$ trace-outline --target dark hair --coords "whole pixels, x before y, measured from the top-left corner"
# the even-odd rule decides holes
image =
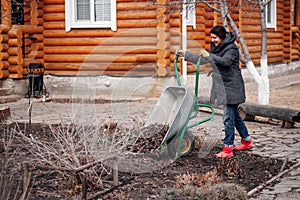
[[[211,33],[216,35],[223,40],[226,38],[227,31],[226,30],[223,26],[219,25],[216,25],[218,26],[213,27],[210,32]]]

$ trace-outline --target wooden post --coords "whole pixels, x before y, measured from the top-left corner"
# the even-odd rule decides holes
[[[10,108],[8,107],[1,107],[0,110],[0,121],[4,121],[6,119],[10,117]]]
[[[118,178],[118,164],[116,159],[114,159],[113,164],[113,186],[118,186],[119,185]]]

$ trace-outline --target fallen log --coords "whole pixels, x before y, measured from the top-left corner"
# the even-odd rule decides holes
[[[274,106],[263,105],[247,103],[246,103],[239,105],[239,110],[241,114],[241,117],[245,120],[247,116],[258,116],[276,119],[282,120],[284,122],[288,122],[293,124],[295,122],[300,122],[300,111],[287,108],[278,107]]]
[[[283,121],[283,126],[287,126],[291,127],[296,122],[300,122],[300,110],[296,110],[292,109],[273,106],[263,105],[248,103],[242,103],[244,104],[240,104],[238,109],[241,116],[243,120],[253,121],[255,118],[255,116],[259,116],[269,118],[281,120]],[[198,103],[207,104],[211,104],[208,97],[200,96],[198,98]],[[217,109],[224,109],[220,106],[212,105]]]

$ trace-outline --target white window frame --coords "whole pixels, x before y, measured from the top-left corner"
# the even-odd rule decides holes
[[[276,0],[273,0],[269,2],[270,3],[266,5],[265,8],[266,26],[268,28],[272,28],[276,29],[277,25],[277,13]],[[270,14],[270,18],[269,16]]]
[[[196,29],[196,5],[195,0],[185,0],[184,2],[183,17],[185,17],[187,27],[188,26],[193,26],[193,29]]]
[[[92,20],[94,19],[88,20],[76,21],[76,0],[65,0],[65,31],[67,32],[71,31],[72,28],[109,28],[113,31],[117,31],[116,18],[116,0],[111,0],[111,21],[101,21],[97,22]],[[91,0],[91,8],[95,7],[94,6],[94,0]],[[90,9],[91,11],[91,16],[94,16],[94,9]]]

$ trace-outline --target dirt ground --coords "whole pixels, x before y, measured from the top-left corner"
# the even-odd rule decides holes
[[[159,196],[163,199],[183,199],[184,192],[180,194],[180,198],[172,197],[164,198],[162,194],[165,191],[180,191],[187,185],[203,188],[224,183],[232,183],[242,187],[238,193],[244,193],[249,191],[278,174],[283,164],[283,161],[264,157],[247,152],[235,152],[235,157],[228,159],[215,159],[214,154],[221,150],[218,145],[205,157],[199,157],[198,151],[193,151],[189,156],[181,158],[158,170],[142,173],[130,173],[120,172],[118,176],[119,180],[119,186],[113,186],[113,172],[111,168],[106,171],[99,170],[96,177],[101,175],[101,180],[86,182],[87,187],[85,191],[82,182],[83,178],[70,172],[61,174],[58,170],[43,169],[31,164],[31,172],[27,195],[32,199],[81,199],[83,191],[87,192],[87,199],[158,199]],[[299,70],[292,74],[270,79],[270,105],[300,110],[300,72]],[[13,153],[17,156],[17,160],[14,160],[5,171],[3,160],[1,162],[2,168],[0,181],[2,185],[0,192],[2,196],[8,195],[11,197],[16,194],[19,198],[24,190],[23,180],[26,175],[26,171],[22,167],[21,161],[25,160],[31,156],[28,150],[24,149],[21,142],[16,142],[13,146],[17,151]],[[33,124],[32,128],[33,134],[45,136],[47,140],[51,139],[51,131],[47,126],[39,124]],[[247,102],[257,103],[256,83],[247,83]],[[3,174],[13,182],[10,194],[4,194],[9,186],[3,187],[4,178]],[[3,143],[0,143],[0,153],[2,159],[7,157]],[[246,199],[241,197],[232,196],[227,199]],[[5,129],[1,128],[0,132],[2,137]],[[287,163],[287,167],[291,166],[291,163]],[[191,196],[185,199],[193,199]]]
[[[100,166],[95,166],[99,171],[94,168],[96,175],[92,177],[87,176],[86,184],[83,187],[81,174],[69,171],[61,173],[61,170],[54,169],[40,168],[38,164],[32,163],[27,164],[31,172],[30,179],[28,186],[28,194],[31,199],[81,199],[83,191],[86,191],[87,199],[158,199],[158,197],[165,199],[184,199],[181,193],[178,197],[163,196],[163,192],[173,190],[178,192],[188,186],[200,188],[210,187],[224,183],[230,183],[242,187],[232,196],[227,198],[230,199],[245,199],[246,192],[251,190],[279,173],[283,161],[259,156],[246,151],[242,152],[235,152],[235,157],[228,159],[216,159],[214,154],[221,150],[219,146],[215,147],[206,157],[200,157],[196,146],[196,150],[189,155],[178,159],[165,166],[142,173],[127,172],[121,171],[118,175],[118,186],[114,186],[113,171],[109,168],[103,172]],[[24,147],[20,141],[16,141],[13,146],[16,151],[15,154],[16,158],[7,173],[13,182],[12,193],[21,196],[22,190],[22,184],[27,172],[22,168],[15,168],[15,164],[23,166],[21,161],[27,160],[33,155]],[[32,124],[32,133],[29,137],[38,139],[41,141],[50,141],[52,142],[58,139],[53,137],[53,130],[46,125],[36,124]],[[164,159],[157,160],[155,156],[150,159],[146,157],[141,157],[141,162],[151,167],[153,163],[164,165]],[[141,149],[151,151],[150,142],[144,143],[137,142],[137,149]],[[19,124],[19,129],[28,131],[28,126]],[[3,147],[0,154],[4,158],[6,154]],[[160,141],[156,141],[154,145],[160,144]],[[228,194],[228,191],[223,191],[223,194]],[[289,167],[292,163],[288,163],[286,167]],[[21,184],[21,187],[15,184],[17,183]],[[236,195],[244,196],[240,198]],[[82,189],[87,186],[86,190]],[[147,146],[149,148],[141,148]],[[132,146],[129,150],[133,150]],[[208,195],[207,199],[211,199]]]

